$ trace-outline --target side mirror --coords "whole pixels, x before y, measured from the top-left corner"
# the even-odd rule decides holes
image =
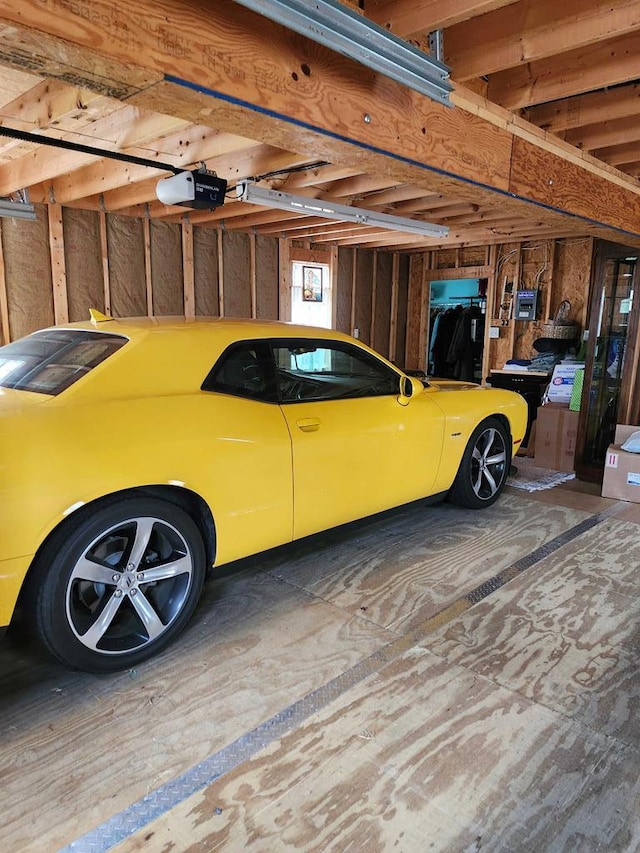
[[[399,389],[399,393],[398,402],[402,405],[407,406],[412,397],[416,396],[424,390],[424,387],[421,381],[415,377],[403,376],[400,378]]]

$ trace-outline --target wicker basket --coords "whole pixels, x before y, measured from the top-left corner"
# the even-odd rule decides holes
[[[542,326],[543,332],[542,336],[546,338],[557,339],[572,340],[579,337],[579,331],[580,327],[574,324],[558,324],[554,321],[552,322],[544,323]]]
[[[547,338],[567,340],[572,340],[579,337],[580,327],[567,319],[570,311],[570,304],[568,300],[563,300],[558,307],[553,321],[543,323],[543,336]]]

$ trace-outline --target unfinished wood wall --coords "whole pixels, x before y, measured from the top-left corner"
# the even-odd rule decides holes
[[[564,298],[571,302],[571,319],[585,328],[593,244],[590,238],[455,249],[406,255],[363,249],[310,246],[242,232],[138,219],[112,214],[41,205],[36,222],[0,219],[0,329],[3,343],[54,323],[86,319],[91,306],[116,316],[154,315],[233,316],[273,319],[287,316],[288,262],[297,261],[329,263],[333,271],[334,327],[357,336],[402,367],[425,370],[429,314],[428,294],[431,280],[473,277],[489,279],[484,374],[513,358],[530,357],[534,340],[542,335],[542,321],[553,315]],[[504,318],[500,308],[503,284],[507,279],[519,288],[537,288],[540,293],[539,321],[529,323]],[[489,325],[498,326],[498,339],[489,339]]]
[[[562,300],[569,300],[571,307],[569,317],[584,330],[586,325],[593,247],[593,240],[589,237],[506,244],[488,247],[473,247],[430,252],[411,256],[409,279],[409,303],[407,327],[406,364],[409,368],[425,369],[429,321],[429,291],[431,281],[447,279],[486,278],[488,283],[483,371],[484,378],[491,369],[502,368],[507,360],[514,358],[529,358],[534,355],[533,342],[544,335],[543,323],[554,316]],[[538,321],[527,322],[514,320],[514,306],[504,308],[503,293],[505,284],[511,284],[514,289],[537,289],[539,293]],[[489,338],[490,326],[498,329],[498,338]]]
[[[409,260],[407,255],[360,249],[338,248],[338,319],[337,328],[354,335],[401,367],[405,367],[405,349],[407,310],[407,297],[409,278]]]
[[[583,331],[586,327],[589,289],[594,241],[590,237],[520,244],[505,244],[498,247],[495,265],[493,294],[488,303],[492,325],[499,327],[499,338],[489,340],[489,369],[502,368],[510,358],[529,358],[536,353],[532,345],[536,339],[546,336],[542,324],[554,317],[561,302],[566,299],[571,305],[569,316]],[[538,320],[530,322],[514,320],[514,307],[500,311],[504,282],[509,280],[520,289],[535,289],[539,290],[538,305]],[[510,319],[504,315],[511,313]]]
[[[92,307],[115,316],[166,315],[240,316],[278,319],[278,239],[134,218],[91,211],[39,205],[35,222],[10,219],[0,220],[0,328],[2,344],[54,323],[87,319]]]
[[[332,270],[333,314],[335,328],[354,334],[400,365],[405,365],[405,352],[409,261],[407,255],[293,243],[262,235],[133,218],[117,214],[41,205],[37,207],[38,221],[0,220],[0,317],[3,343],[54,323],[87,319],[91,307],[115,316],[230,316],[275,319],[288,317],[289,262],[327,263]]]

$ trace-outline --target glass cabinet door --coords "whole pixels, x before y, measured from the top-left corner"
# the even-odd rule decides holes
[[[598,479],[594,474],[602,474],[607,447],[614,439],[616,423],[620,422],[620,413],[628,408],[628,399],[630,391],[629,373],[635,374],[635,365],[630,365],[629,351],[634,352],[635,345],[630,347],[630,341],[635,338],[638,308],[634,303],[634,289],[637,278],[638,259],[632,249],[616,246],[608,251],[601,251],[596,266],[590,319],[589,342],[581,409],[581,435],[579,439],[579,457],[578,472],[582,477],[589,469],[592,475],[584,479]]]

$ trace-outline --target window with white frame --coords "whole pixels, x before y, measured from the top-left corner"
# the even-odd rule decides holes
[[[291,319],[295,323],[326,328],[332,328],[332,295],[330,269],[329,265],[303,262],[293,262],[291,266],[292,270],[291,285]]]

